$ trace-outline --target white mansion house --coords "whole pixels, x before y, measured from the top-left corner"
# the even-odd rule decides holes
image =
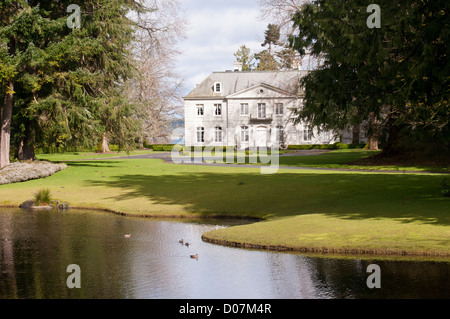
[[[317,134],[301,123],[294,125],[292,120],[294,116],[292,109],[302,108],[302,91],[299,85],[299,81],[306,71],[295,70],[285,71],[255,71],[243,72],[235,64],[235,71],[215,72],[210,75],[184,98],[185,110],[185,146],[234,146],[239,149],[307,144],[331,144],[336,142],[332,132]]]

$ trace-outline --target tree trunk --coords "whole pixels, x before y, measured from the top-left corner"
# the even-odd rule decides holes
[[[0,169],[10,164],[9,154],[10,152],[10,141],[11,123],[13,100],[13,94],[14,86],[13,82],[9,82],[9,89],[5,96],[2,108],[1,109],[0,123],[1,127],[0,136]]]
[[[378,143],[380,130],[379,129],[379,124],[377,119],[373,113],[372,112],[369,116],[369,132],[367,149],[370,150],[378,150]]]
[[[360,126],[359,124],[352,126],[352,144],[359,144],[360,142]]]
[[[35,133],[34,129],[31,124],[30,122],[26,127],[25,136],[21,138],[18,151],[17,158],[22,161],[29,160],[36,160],[35,153]]]
[[[109,153],[110,151],[108,144],[108,140],[106,132],[105,131],[102,135],[101,149],[101,153]]]
[[[403,127],[397,125],[393,123],[394,121],[390,119],[388,125],[389,123],[389,132],[385,147],[383,149],[383,154],[389,156],[398,156],[404,153],[406,151],[398,144],[401,139],[400,133]]]
[[[367,149],[370,150],[378,150],[378,138],[372,135],[368,137],[368,144]]]

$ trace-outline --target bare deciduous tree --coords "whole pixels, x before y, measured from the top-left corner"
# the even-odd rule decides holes
[[[280,41],[284,43],[288,43],[290,37],[294,31],[292,20],[292,16],[297,12],[301,10],[302,5],[310,2],[310,0],[259,0],[260,8],[260,14],[259,18],[262,20],[269,20],[276,24],[280,27]],[[306,69],[313,69],[318,63],[312,59],[309,54],[301,60],[297,53],[294,63],[299,67],[302,67]]]
[[[150,144],[161,143],[167,143],[172,129],[173,122],[182,116],[181,80],[174,70],[175,66],[175,58],[180,54],[176,46],[179,41],[185,37],[185,30],[186,22],[180,12],[180,0],[152,0],[145,2],[147,6],[154,9],[151,13],[137,16],[136,20],[139,26],[136,32],[135,53],[138,64],[140,76],[127,84],[131,100],[140,105],[143,113],[143,122],[142,133],[139,137],[141,145],[145,139]]]
[[[301,5],[310,1],[306,0],[260,0],[260,19],[269,19],[275,23],[280,27],[282,33],[285,37],[291,34],[292,30],[292,26],[291,19],[292,15],[301,10]]]

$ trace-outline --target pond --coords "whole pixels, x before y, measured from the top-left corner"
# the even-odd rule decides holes
[[[220,246],[202,242],[201,235],[205,232],[216,228],[231,225],[229,221],[172,221],[125,217],[101,212],[72,210],[68,212],[42,211],[33,212],[16,209],[0,209],[0,299],[8,298],[33,299],[123,298],[142,299],[285,299],[368,298],[450,298],[450,263],[425,261],[418,262],[351,259],[339,259],[304,256],[300,254],[254,251]],[[380,268],[381,288],[368,288],[366,281],[369,275],[366,268],[371,264],[377,264]],[[72,272],[67,272],[67,267],[74,264],[79,266],[79,280],[81,288],[68,288],[67,281]],[[189,246],[178,243],[180,239],[189,242]],[[190,258],[198,253],[198,259]]]

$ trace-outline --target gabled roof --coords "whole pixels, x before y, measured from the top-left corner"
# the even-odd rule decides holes
[[[261,83],[252,86],[241,91],[229,95],[225,97],[229,99],[234,98],[239,98],[241,95],[259,88],[264,88],[281,94],[287,97],[290,97],[295,98],[297,95],[295,93],[289,92],[279,88],[270,85],[265,83]]]
[[[224,98],[235,93],[243,91],[256,85],[264,84],[281,90],[286,92],[290,92],[290,95],[298,95],[300,92],[300,79],[307,74],[307,71],[295,70],[288,71],[259,71],[237,72],[214,72],[210,75],[192,91],[184,97],[184,99],[207,98]],[[222,84],[222,92],[218,93],[213,92],[213,85],[218,82]]]

